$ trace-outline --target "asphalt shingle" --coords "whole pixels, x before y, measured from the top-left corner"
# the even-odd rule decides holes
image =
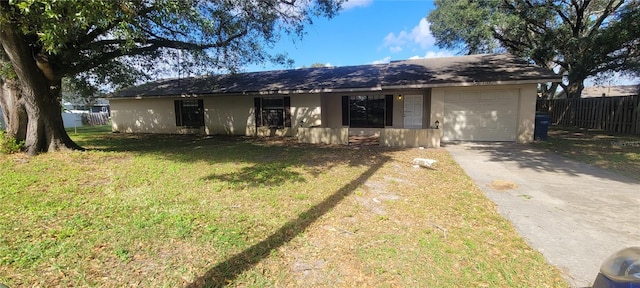
[[[151,82],[113,93],[112,98],[172,96],[179,95],[202,95],[260,93],[312,93],[336,91],[354,91],[381,90],[387,88],[418,88],[499,84],[522,81],[556,82],[562,79],[551,71],[535,66],[508,54],[488,54],[453,57],[396,61],[386,64],[379,64],[337,67],[311,68],[203,76],[175,79],[166,79]]]

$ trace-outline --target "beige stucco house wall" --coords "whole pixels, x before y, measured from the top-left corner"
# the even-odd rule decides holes
[[[517,85],[501,85],[446,87],[437,87],[419,90],[402,90],[389,92],[370,93],[366,95],[394,95],[393,126],[385,126],[385,130],[391,128],[401,129],[405,128],[403,124],[403,95],[422,95],[424,108],[422,129],[434,128],[437,120],[441,129],[433,132],[442,134],[447,122],[445,115],[445,104],[449,99],[444,95],[453,95],[464,93],[473,97],[476,93],[480,99],[483,93],[490,93],[495,92],[499,93],[506,92],[512,95],[512,103],[515,109],[508,112],[515,117],[513,120],[514,134],[511,140],[521,143],[533,142],[533,135],[535,111],[535,105],[537,90],[537,84],[521,84]],[[367,93],[341,93],[327,96],[326,106],[328,111],[335,111],[325,115],[327,125],[322,127],[337,128],[343,128],[341,120],[341,113],[334,113],[341,110],[341,96],[360,95]],[[349,133],[353,135],[364,134],[379,134],[381,129],[351,129]]]
[[[187,134],[198,133],[210,135],[225,135],[268,136],[272,135],[281,136],[295,136],[299,127],[317,127],[322,125],[322,107],[320,94],[303,94],[291,96],[291,128],[278,129],[274,131],[267,128],[263,130],[256,130],[253,102],[255,97],[262,97],[258,95],[235,95],[191,97],[203,100],[205,117],[205,126],[200,129],[188,129],[176,126],[174,100],[187,99],[179,97],[170,97],[151,99],[111,99],[112,119],[112,130],[117,132],[132,133],[146,133]]]
[[[528,143],[534,141],[534,132],[535,118],[537,95],[537,84],[532,84],[528,85],[521,85],[520,90],[518,112],[518,129],[516,137],[516,142],[521,143]]]
[[[356,135],[373,135],[386,137],[382,144],[388,146],[439,146],[439,142],[448,129],[445,107],[452,96],[464,92],[467,98],[477,94],[481,98],[483,94],[499,94],[503,91],[513,96],[513,104],[516,109],[509,112],[514,116],[515,134],[512,140],[521,143],[533,142],[536,93],[536,84],[456,87],[436,87],[428,89],[339,93],[318,93],[283,95],[291,97],[291,127],[282,129],[256,128],[253,99],[262,95],[242,95],[202,96],[197,99],[203,99],[205,118],[205,126],[200,129],[187,129],[175,126],[174,100],[185,98],[175,97],[148,99],[111,99],[113,131],[132,133],[164,133],[171,134],[200,133],[210,135],[285,136],[307,137],[309,142],[328,143],[349,141],[345,137]],[[342,125],[342,106],[341,97],[353,95],[393,95],[393,125],[382,128],[351,128]],[[404,128],[404,101],[406,95],[422,95],[423,107],[422,129],[431,130],[419,132]],[[305,130],[301,132],[301,128],[330,128],[335,130]],[[441,129],[433,129],[437,120]],[[325,139],[340,139],[332,142]],[[313,137],[311,132],[319,134]]]
[[[223,135],[250,135],[255,133],[255,129],[248,129],[255,126],[253,102],[253,98],[248,96],[231,96],[202,97],[204,106],[205,122],[204,133],[210,135],[222,134]]]
[[[132,133],[153,133],[176,134],[183,133],[176,125],[173,99],[161,98],[146,98],[144,99],[114,99],[110,100],[112,112],[112,129],[115,132]]]

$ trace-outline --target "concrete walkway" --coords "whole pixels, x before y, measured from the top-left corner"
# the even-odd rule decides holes
[[[517,230],[533,248],[541,252],[549,263],[563,271],[565,278],[572,287],[590,287],[598,272],[601,264],[609,255],[623,248],[640,245],[640,181],[626,177],[589,165],[577,162],[551,153],[538,150],[528,145],[509,143],[473,143],[453,144],[443,145],[465,171],[497,206],[501,214],[512,222]],[[515,183],[517,188],[498,191],[492,183]]]

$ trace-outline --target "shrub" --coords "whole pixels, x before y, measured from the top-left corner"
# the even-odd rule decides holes
[[[1,130],[0,131],[0,153],[5,154],[11,154],[23,151],[24,147],[24,141],[17,141],[14,137],[7,135],[5,131]]]

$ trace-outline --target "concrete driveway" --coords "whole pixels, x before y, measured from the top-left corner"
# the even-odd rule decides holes
[[[589,165],[578,162],[522,144],[508,143],[450,143],[443,146],[467,173],[497,206],[501,214],[513,223],[517,230],[533,248],[542,253],[549,263],[559,268],[572,287],[590,287],[598,272],[602,261],[615,252],[628,246],[640,246],[640,181],[626,177]],[[505,183],[516,184],[514,189]]]

